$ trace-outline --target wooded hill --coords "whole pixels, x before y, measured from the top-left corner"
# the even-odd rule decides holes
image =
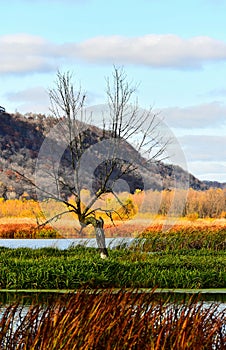
[[[40,148],[45,137],[49,130],[56,124],[56,120],[52,117],[41,114],[32,114],[22,115],[18,113],[14,114],[2,113],[0,116],[0,197],[7,199],[14,198],[18,198],[26,194],[28,197],[35,198],[35,189],[27,183],[23,182],[14,170],[24,174],[30,179],[34,175],[36,163]],[[132,174],[128,174],[122,179],[127,182],[131,192],[133,192],[137,189],[143,189],[145,184],[145,189],[151,189],[155,190],[170,189],[175,186],[175,178],[179,184],[183,187],[189,176],[189,187],[198,190],[204,190],[210,187],[219,187],[223,188],[226,185],[215,182],[201,181],[178,166],[158,162],[147,164],[132,146],[125,142],[125,147],[127,154],[137,161],[137,171]],[[87,124],[86,130],[83,133],[83,141],[87,144],[87,148],[100,140],[102,132],[99,128]],[[63,171],[67,171],[71,167],[65,155],[62,163]],[[84,171],[83,178],[83,183],[86,183],[86,178],[91,175]],[[98,178],[98,168],[94,175]],[[118,191],[122,190],[119,186]],[[100,166],[99,171],[102,171]]]

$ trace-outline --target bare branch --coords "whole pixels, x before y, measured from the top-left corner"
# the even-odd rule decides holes
[[[139,179],[138,169],[141,164],[145,165],[166,156],[165,152],[170,140],[165,140],[160,130],[161,122],[152,111],[142,111],[139,107],[135,94],[138,85],[128,80],[124,68],[113,67],[112,79],[106,78],[107,86],[106,90],[109,112],[108,119],[103,119],[103,131],[92,126],[97,134],[92,138],[94,133],[87,123],[87,116],[84,109],[86,97],[80,86],[76,90],[70,72],[62,73],[58,71],[54,88],[49,90],[49,94],[52,113],[58,121],[58,133],[55,137],[62,139],[57,150],[57,141],[54,145],[54,136],[50,147],[45,154],[46,158],[46,163],[42,170],[48,174],[48,181],[41,186],[37,185],[25,176],[17,172],[21,176],[45,196],[65,204],[68,209],[47,220],[45,224],[59,219],[62,215],[72,212],[76,214],[82,228],[90,223],[95,228],[97,241],[100,233],[104,238],[103,223],[103,218],[97,218],[97,213],[105,213],[113,223],[116,215],[121,219],[130,214],[128,204],[123,202],[114,190],[118,180]],[[91,194],[86,203],[82,203],[82,190],[86,188],[84,184],[84,160],[85,156],[91,164],[85,164],[94,171],[89,177],[94,179]],[[112,193],[120,206],[119,210],[102,208],[97,202],[107,193]],[[60,144],[67,145],[62,158],[66,165],[59,170],[55,162],[56,157],[52,156],[48,160],[48,152],[59,154]],[[99,143],[103,145],[103,149],[97,148],[93,154],[90,150],[93,145]],[[75,196],[75,202],[71,203],[67,198],[68,194]],[[52,193],[50,188],[55,185],[56,192]],[[130,143],[136,142],[136,150]],[[102,144],[103,140],[110,141]],[[52,152],[51,147],[56,147]],[[92,156],[88,157],[89,151]],[[95,164],[94,170],[91,165]]]
[[[61,219],[62,216],[69,213],[74,213],[74,210],[68,210],[61,212],[53,216],[49,219],[44,222],[45,223],[39,224],[38,225],[38,229],[39,229],[46,226],[48,224],[54,221],[56,221],[60,219]]]

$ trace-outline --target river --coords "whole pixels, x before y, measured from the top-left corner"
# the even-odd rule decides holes
[[[36,248],[50,247],[62,249],[67,249],[72,246],[81,245],[85,245],[89,247],[97,247],[95,238],[74,238],[68,239],[64,238],[60,239],[51,239],[47,238],[43,239],[10,239],[0,239],[0,247],[17,248],[24,247],[37,249]],[[108,248],[112,248],[122,244],[130,244],[133,240],[133,238],[106,238],[106,245]]]

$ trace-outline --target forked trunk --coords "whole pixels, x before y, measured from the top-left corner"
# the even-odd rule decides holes
[[[80,218],[80,222],[81,226],[83,226],[92,225],[94,228],[96,236],[96,240],[97,244],[100,254],[101,258],[105,259],[106,258],[109,256],[108,253],[106,246],[104,229],[103,226],[104,226],[104,222],[102,218],[100,216],[98,220],[94,217],[89,217],[85,219],[86,220]]]
[[[104,222],[102,218],[99,218],[99,220],[96,220],[95,230],[97,245],[100,252],[100,257],[104,259],[108,257],[108,252],[106,246],[104,230],[103,226],[104,224]]]

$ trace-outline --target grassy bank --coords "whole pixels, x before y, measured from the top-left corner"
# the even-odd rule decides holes
[[[159,225],[148,229],[134,241],[133,245],[128,248],[123,246],[110,250],[110,258],[104,261],[100,259],[98,251],[94,248],[79,246],[65,250],[50,248],[35,249],[23,248],[12,249],[0,247],[0,289],[75,289],[85,286],[92,288],[151,288],[155,287],[164,288],[226,288],[226,228],[218,226],[211,226],[207,227],[199,226],[175,226],[167,232],[162,231],[162,227]]]
[[[212,249],[180,249],[160,251],[146,251],[138,250],[137,246],[133,249],[118,249],[110,251],[110,258],[104,261],[99,257],[99,253],[93,248],[80,247],[63,250],[52,248],[33,249],[25,248],[12,249],[4,248],[0,248],[0,289],[76,289],[83,286],[88,286],[91,288],[101,288],[112,287],[119,288],[123,287],[138,288],[150,288],[154,287],[165,288],[226,288],[226,252],[222,250],[216,251]]]

